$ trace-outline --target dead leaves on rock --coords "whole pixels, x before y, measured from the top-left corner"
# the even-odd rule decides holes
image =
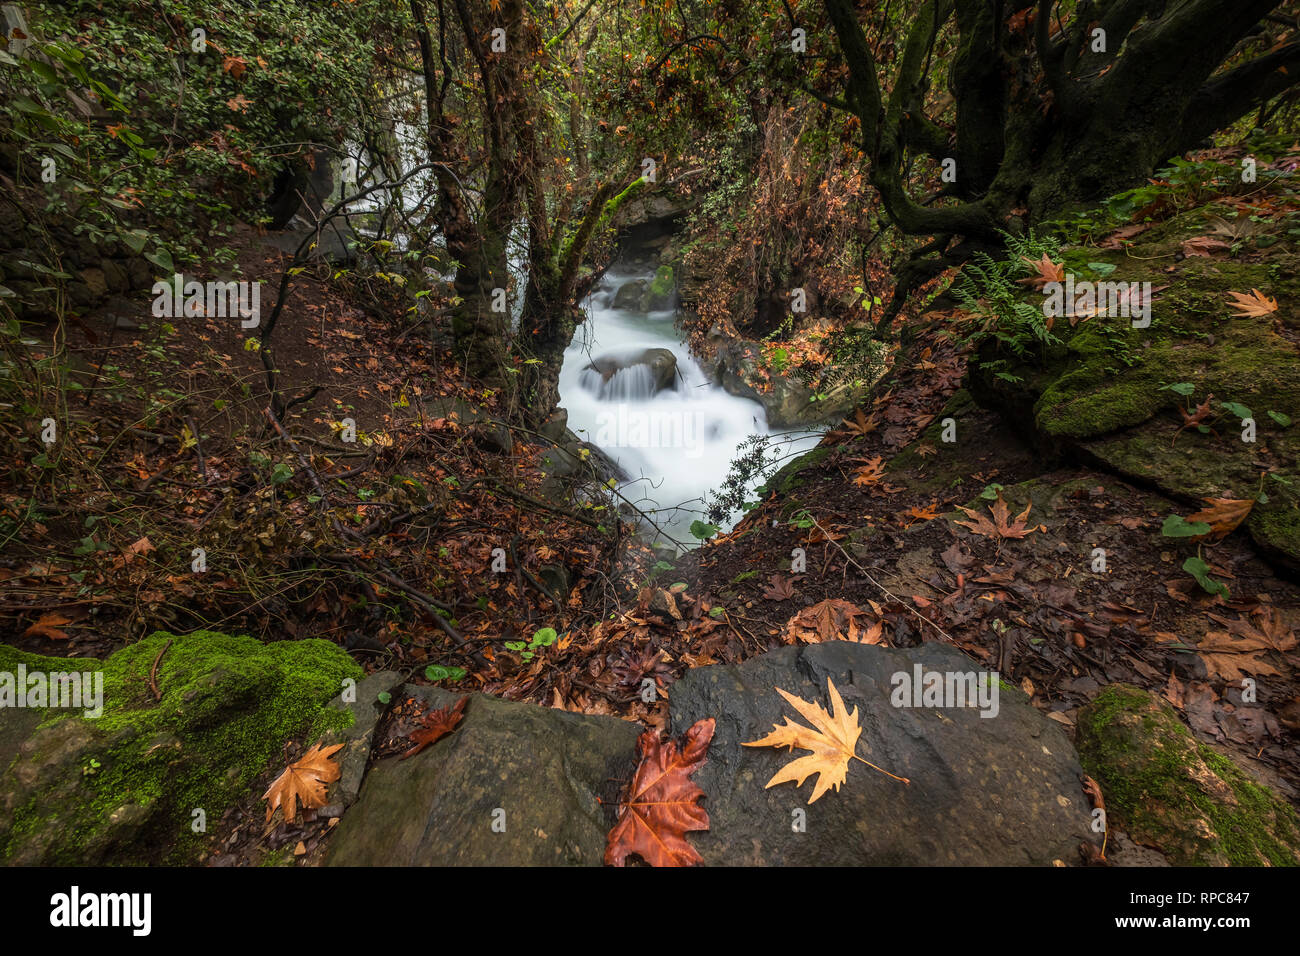
[[[784,725],[774,725],[773,731],[760,740],[741,743],[748,747],[786,747],[792,751],[797,748],[811,752],[782,767],[765,785],[766,790],[783,782],[794,782],[797,788],[812,774],[818,775],[809,803],[813,803],[833,787],[837,791],[846,780],[849,760],[856,759],[893,778],[907,784],[910,780],[892,774],[856,755],[855,750],[861,731],[857,707],[850,713],[829,676],[827,682],[831,709],[829,713],[819,704],[806,701],[779,688],[775,689],[812,727],[796,724],[787,716]]]
[[[1014,520],[1010,520],[1009,507],[1003,498],[1001,490],[998,488],[996,500],[990,507],[993,518],[992,523],[984,513],[960,505],[958,509],[967,514],[972,520],[968,521],[956,521],[955,524],[968,528],[975,534],[995,539],[1021,539],[1041,528],[1029,527],[1026,522],[1033,503],[1028,504],[1025,508]]]
[[[410,734],[410,739],[416,745],[405,752],[400,759],[405,759],[417,754],[425,748],[448,734],[456,728],[462,718],[464,709],[468,700],[468,694],[451,706],[429,712],[422,718],[420,727]]]
[[[1185,519],[1189,523],[1204,523],[1210,526],[1210,537],[1222,538],[1240,525],[1247,518],[1255,503],[1255,499],[1208,498],[1203,500],[1206,507]]]
[[[703,863],[702,859],[686,838],[686,833],[709,829],[708,813],[698,802],[706,794],[689,777],[706,762],[707,751],[714,733],[715,721],[710,718],[698,721],[686,732],[684,745],[679,753],[677,742],[661,740],[658,733],[646,730],[638,739],[638,752],[641,759],[625,801],[620,805],[618,822],[608,835],[605,859],[606,865],[623,866],[633,853],[652,866],[688,866]]]
[[[276,808],[283,807],[285,821],[292,824],[296,817],[298,803],[305,809],[315,809],[325,805],[327,785],[340,777],[341,769],[332,756],[344,745],[338,744],[323,748],[319,742],[299,760],[289,765],[264,793],[263,798],[269,800],[265,822],[269,824]]]

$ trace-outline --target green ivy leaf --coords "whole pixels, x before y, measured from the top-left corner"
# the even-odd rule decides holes
[[[691,524],[689,530],[692,536],[700,540],[706,540],[711,538],[720,530],[719,526],[696,519]]]
[[[1230,594],[1227,586],[1209,576],[1209,566],[1199,557],[1191,556],[1182,564],[1183,570],[1192,575],[1205,592],[1212,595],[1222,594],[1225,598]]]
[[[464,678],[468,672],[462,667],[447,667],[439,665],[429,665],[424,672],[427,679],[434,682],[444,680],[459,680]],[[522,642],[508,642],[507,647],[512,643],[518,643],[521,650],[523,646]]]
[[[1161,530],[1164,536],[1176,538],[1197,536],[1207,534],[1211,531],[1211,527],[1208,523],[1200,522],[1188,522],[1184,517],[1177,515],[1171,515],[1165,519]]]

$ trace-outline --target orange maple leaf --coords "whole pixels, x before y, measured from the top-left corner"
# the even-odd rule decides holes
[[[72,619],[65,616],[58,612],[47,612],[39,617],[37,621],[27,627],[23,634],[24,637],[44,637],[55,640],[68,640],[69,636],[61,626],[71,623]]]
[[[468,694],[451,706],[429,712],[421,720],[421,726],[410,734],[410,738],[416,745],[405,752],[401,759],[413,756],[454,730],[462,718],[464,709],[468,699]]]
[[[906,528],[919,521],[929,521],[938,517],[938,507],[937,503],[930,503],[923,507],[912,506],[902,513],[901,517],[914,519],[906,524]]]
[[[342,747],[342,743],[324,748],[319,742],[299,760],[289,766],[268,788],[262,798],[269,800],[266,820],[268,825],[276,808],[283,806],[285,819],[289,824],[294,822],[299,801],[304,809],[321,807],[325,805],[327,784],[336,780],[341,776],[341,768],[331,756]]]
[[[1237,301],[1232,305],[1237,317],[1259,317],[1278,311],[1278,305],[1277,300],[1266,296],[1257,289],[1253,289],[1250,295],[1231,291],[1227,294]]]
[[[877,456],[872,459],[854,459],[866,463],[855,472],[854,484],[860,487],[868,487],[880,481],[884,473],[883,456]]]
[[[1040,291],[1048,282],[1064,283],[1065,279],[1064,264],[1053,263],[1049,255],[1044,254],[1040,260],[1034,260],[1022,256],[1021,261],[1037,272],[1037,274],[1017,281],[1021,284],[1031,285]]]
[[[661,741],[657,732],[648,729],[638,738],[637,749],[641,759],[628,792],[628,799],[620,804],[618,821],[608,835],[605,859],[607,865],[624,866],[628,857],[634,854],[653,866],[687,866],[702,863],[702,859],[686,838],[687,832],[709,830],[708,812],[697,801],[706,795],[689,777],[704,764],[715,729],[715,719],[707,718],[696,722],[686,733],[684,746],[679,753],[676,741]]]
[[[848,438],[864,436],[876,430],[878,423],[876,413],[872,413],[870,417],[866,416],[862,408],[858,408],[855,413],[853,419],[845,419],[839,428],[827,434],[830,438]]]

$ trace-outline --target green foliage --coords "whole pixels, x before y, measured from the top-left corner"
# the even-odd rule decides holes
[[[1162,535],[1176,538],[1197,536],[1207,534],[1212,530],[1208,523],[1200,522],[1189,522],[1184,517],[1177,515],[1170,515],[1165,520],[1162,526]]]
[[[1183,570],[1190,574],[1206,593],[1213,595],[1221,595],[1226,598],[1229,596],[1229,589],[1221,582],[1209,576],[1210,567],[1200,556],[1191,556],[1186,559],[1182,566]]]
[[[277,169],[306,155],[314,144],[335,144],[362,123],[357,107],[368,95],[378,38],[396,23],[390,8],[376,0],[338,7],[269,0],[252,8],[235,0],[213,0],[197,15],[186,2],[163,0],[146,16],[129,0],[75,1],[43,7],[32,45],[21,58],[0,65],[0,130],[19,147],[20,177],[35,180],[43,157],[54,158],[57,174],[45,213],[72,215],[86,238],[97,245],[116,244],[147,257],[164,273],[170,273],[193,252],[211,247],[233,214],[256,218]],[[207,44],[198,52],[189,30],[204,29]]]
[[[1017,284],[1016,279],[1033,273],[1024,260],[1039,261],[1044,255],[1053,260],[1060,257],[1060,247],[1054,240],[1032,233],[1022,237],[1003,232],[1003,237],[1009,257],[1004,260],[995,260],[985,252],[978,252],[966,266],[952,291],[964,310],[983,320],[974,337],[978,340],[992,335],[1000,347],[1019,360],[1044,355],[1047,348],[1061,342],[1048,326],[1041,303],[1023,301],[1023,287]]]
[[[692,535],[698,539],[702,540],[706,540],[713,537],[719,530],[719,526],[696,519],[692,521],[689,530]]]
[[[424,672],[426,679],[435,682],[444,680],[455,681],[463,679],[467,674],[466,669],[459,667],[448,667],[440,665],[429,665]]]
[[[532,660],[538,649],[552,645],[557,639],[557,632],[552,628],[547,627],[536,630],[528,642],[518,641],[505,641],[505,648],[519,653],[521,659],[526,662]],[[461,677],[465,673],[462,669],[456,668],[461,671]]]

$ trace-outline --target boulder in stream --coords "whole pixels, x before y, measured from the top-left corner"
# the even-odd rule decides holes
[[[601,398],[619,400],[633,400],[651,397],[661,391],[675,388],[679,374],[675,354],[667,348],[651,348],[624,355],[608,354],[595,359],[584,368],[581,384]]]

